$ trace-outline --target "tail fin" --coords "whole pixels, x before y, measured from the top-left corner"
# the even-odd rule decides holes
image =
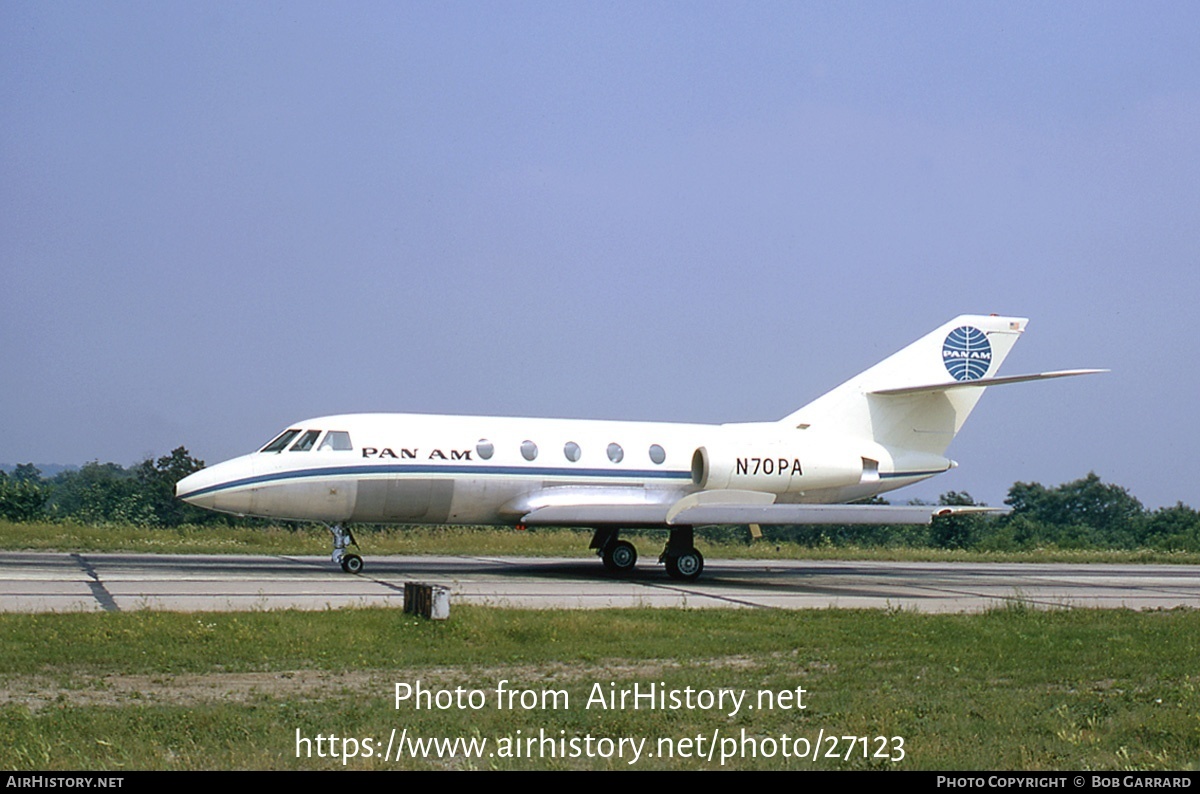
[[[1028,322],[1025,318],[965,315],[954,319],[781,420],[780,424],[859,437],[874,441],[890,449],[943,455],[988,385],[995,382],[996,373]],[[1046,376],[1022,376],[1028,380]]]

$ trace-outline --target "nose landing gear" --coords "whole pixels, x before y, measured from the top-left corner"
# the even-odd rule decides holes
[[[339,525],[334,525],[328,528],[333,537],[333,551],[331,557],[332,561],[339,564],[344,572],[352,574],[358,574],[363,570],[364,564],[362,557],[358,554],[346,552],[347,545],[352,545],[358,549],[358,545],[350,530]]]

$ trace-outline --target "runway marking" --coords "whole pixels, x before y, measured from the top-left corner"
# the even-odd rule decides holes
[[[361,573],[352,575],[362,580],[371,582],[375,584],[391,590],[403,598],[405,588],[402,583],[398,585],[392,582],[374,577],[367,573]],[[316,569],[323,569],[326,567],[301,558],[280,555],[278,559],[286,560],[290,562],[298,563]]]
[[[687,589],[681,586],[651,582],[641,582],[640,585],[654,589],[677,593],[687,596],[694,596],[699,599],[721,601],[735,605],[758,609],[782,609],[779,606],[740,599],[715,593],[706,593],[702,591]]]
[[[914,563],[712,560],[707,576],[695,582],[669,581],[660,567],[647,565],[624,578],[605,574],[598,562],[580,558],[508,558],[489,555],[376,557],[367,561],[369,574],[346,575],[326,558],[276,555],[175,555],[23,552],[0,552],[0,612],[85,611],[284,609],[324,609],[342,606],[399,606],[405,580],[450,586],[454,603],[533,608],[672,607],[693,609],[724,608],[789,609],[838,608],[911,609],[924,612],[979,612],[1015,603],[1041,609],[1200,607],[1200,566],[1066,564]]]
[[[89,578],[87,584],[93,596],[105,612],[117,612],[121,611],[114,598],[108,590],[91,564],[80,554],[75,553],[70,555],[82,569]]]

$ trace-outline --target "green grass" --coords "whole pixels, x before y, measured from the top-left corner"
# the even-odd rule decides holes
[[[375,738],[383,746],[393,728],[422,736],[497,738],[544,729],[552,736],[683,738],[702,736],[817,737],[819,730],[838,735],[903,737],[906,756],[899,764],[877,759],[730,758],[724,768],[1073,769],[1196,769],[1200,757],[1200,611],[1041,611],[1018,604],[979,615],[926,615],[908,612],[681,610],[522,611],[455,606],[450,621],[428,622],[383,609],[213,614],[159,613],[0,615],[0,767],[12,769],[95,769],[336,768],[334,758],[296,758],[296,734]],[[583,708],[594,685],[662,683],[671,688],[805,691],[806,710],[745,710],[735,716],[700,710],[604,710]],[[352,759],[350,768],[624,768],[620,759],[463,758],[415,760]],[[394,683],[419,680],[429,687],[481,689],[489,704],[482,710],[394,708]],[[502,678],[515,688],[567,691],[569,709],[496,710],[493,692]],[[719,755],[714,760],[643,758],[636,768],[720,769]]]
[[[317,525],[289,525],[253,529],[189,526],[177,528],[156,528],[127,525],[95,526],[64,522],[14,523],[0,520],[0,549],[108,552],[327,555],[331,546],[329,532]],[[698,531],[696,544],[708,557],[730,559],[844,559],[918,561],[953,561],[1200,564],[1200,554],[1191,552],[1096,550],[1043,548],[1032,551],[992,552],[903,547],[803,546],[795,543],[759,541],[749,542],[744,530],[716,529]],[[589,557],[590,530],[538,528],[523,531],[491,527],[421,527],[401,528],[355,527],[364,555],[413,554],[484,554],[530,556]],[[644,558],[660,550],[665,541],[665,532],[622,533],[636,544]]]
[[[387,739],[393,728],[422,736],[498,738],[545,729],[549,735],[683,739],[700,735],[816,738],[820,730],[840,736],[903,737],[906,757],[899,763],[856,755],[850,759],[733,758],[724,768],[1075,769],[1196,769],[1200,762],[1200,612],[1040,611],[1019,603],[978,616],[937,616],[904,612],[683,610],[523,611],[454,606],[450,622],[427,622],[382,609],[301,612],[0,615],[0,769],[321,769],[341,766],[337,759],[296,757],[296,734]],[[318,527],[160,529],[0,522],[0,549],[182,553],[328,554],[328,534]],[[698,545],[712,558],[959,560],[1047,562],[1200,562],[1200,555],[1043,549],[1024,553],[970,553],[929,549],[802,547],[795,544],[747,543],[741,535],[720,532],[703,535]],[[365,554],[488,554],[586,556],[590,534],[582,531],[415,528],[358,530]],[[744,712],[732,717],[711,712],[584,709],[591,686],[609,684],[747,690],[806,690],[807,709]],[[393,684],[419,680],[429,686],[477,688],[490,694],[502,678],[521,688],[566,690],[571,709],[523,711],[474,710],[394,708]],[[349,768],[627,768],[621,759],[468,758],[462,756],[415,760],[352,759]],[[643,758],[636,768],[720,769],[718,758]],[[662,545],[662,534],[632,535],[645,558]]]

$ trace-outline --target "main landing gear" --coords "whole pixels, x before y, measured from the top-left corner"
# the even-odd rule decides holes
[[[627,541],[619,540],[619,530],[611,528],[597,528],[589,548],[596,549],[606,569],[611,572],[621,574],[630,573],[636,565],[638,554],[633,544]]]
[[[699,577],[703,570],[704,562],[702,554],[694,547],[694,534],[692,526],[672,528],[666,547],[659,561],[664,562],[669,577],[676,580],[693,581]]]
[[[693,527],[672,528],[667,545],[659,559],[665,565],[669,577],[676,580],[693,581],[701,575],[704,565],[703,555],[695,548]],[[622,575],[631,573],[636,564],[638,556],[636,549],[630,542],[619,539],[619,528],[596,528],[589,548],[597,550],[606,570]]]
[[[358,574],[363,570],[364,564],[361,556],[354,553],[346,553],[347,546],[352,545],[358,549],[358,544],[348,528],[344,528],[340,525],[334,525],[328,528],[333,536],[333,551],[331,556],[332,562],[339,563],[345,573]]]

